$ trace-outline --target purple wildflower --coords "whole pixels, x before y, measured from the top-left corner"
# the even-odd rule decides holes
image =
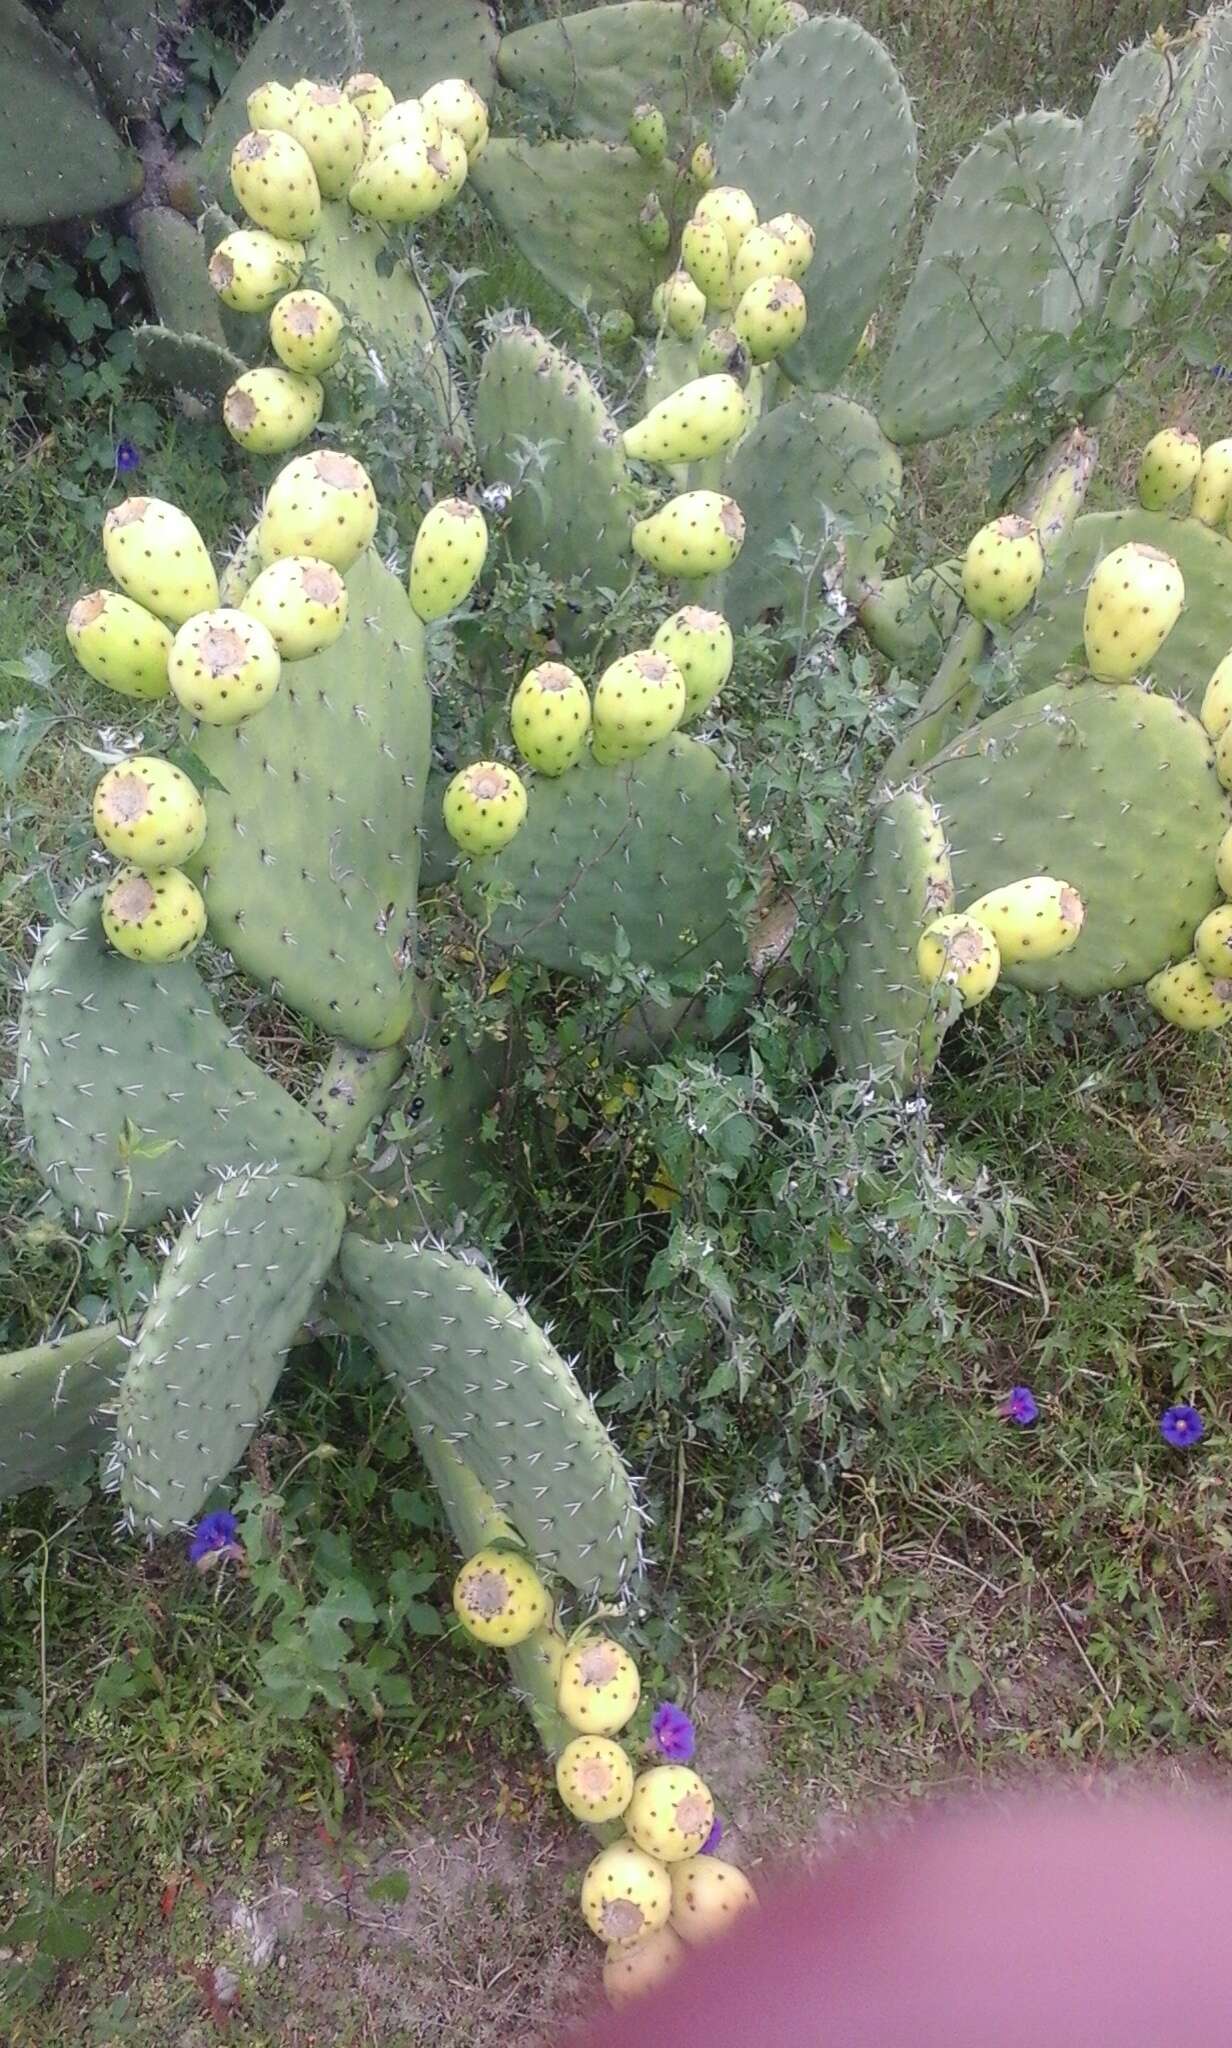
[[[1038,1404],[1030,1388],[1024,1384],[1013,1388],[1001,1406],[1000,1413],[1003,1418],[1021,1427],[1027,1427],[1035,1423],[1039,1414]]]
[[[221,1509],[203,1517],[193,1532],[188,1553],[189,1561],[202,1570],[209,1569],[223,1557],[241,1558],[244,1554],[237,1540],[237,1524],[233,1513]]]
[[[700,1849],[699,1853],[712,1855],[716,1853],[720,1845],[723,1834],[723,1822],[716,1816],[711,1829]]]
[[[1161,1435],[1168,1444],[1175,1448],[1187,1448],[1201,1440],[1205,1432],[1205,1425],[1199,1412],[1191,1404],[1183,1403],[1171,1407],[1161,1416],[1159,1426]]]
[[[118,443],[115,450],[115,466],[118,473],[123,474],[131,473],[139,467],[141,459],[140,452],[134,443],[126,439]]]
[[[692,1721],[680,1708],[669,1702],[664,1702],[657,1707],[652,1717],[650,1728],[652,1744],[671,1762],[686,1764],[693,1758],[695,1747],[695,1735]]]

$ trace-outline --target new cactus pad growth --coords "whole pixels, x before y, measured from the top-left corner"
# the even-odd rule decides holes
[[[488,1549],[471,1556],[455,1579],[452,1595],[454,1609],[464,1629],[482,1643],[510,1648],[527,1640],[544,1624],[551,1610],[546,1588],[531,1564],[517,1553]]]
[[[1044,556],[1038,535],[1030,521],[1013,515],[996,520],[980,530],[970,543],[963,562],[962,579],[963,596],[969,612],[977,619],[1005,624],[1019,615],[1034,597],[1044,574]]]
[[[1184,601],[1184,581],[1176,561],[1159,549],[1132,542],[1116,549],[1100,563],[1089,583],[1083,622],[1084,639],[1088,665],[1098,681],[1128,682],[1147,667],[1175,625]]]

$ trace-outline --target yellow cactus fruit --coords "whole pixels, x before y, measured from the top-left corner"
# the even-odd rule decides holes
[[[735,500],[708,489],[679,494],[654,514],[634,524],[631,537],[635,552],[663,575],[690,578],[704,577],[731,567],[744,542],[745,520]]]
[[[422,105],[428,115],[437,119],[443,128],[451,130],[459,136],[465,147],[468,159],[473,162],[485,149],[489,135],[489,119],[487,107],[481,96],[466,79],[451,78],[436,82],[422,96]]]
[[[710,1834],[716,1817],[712,1794],[699,1775],[683,1765],[665,1764],[648,1769],[637,1778],[625,1817],[626,1830],[631,1840],[664,1863],[674,1863],[697,1855]]]
[[[76,600],[68,616],[65,632],[77,660],[91,677],[119,693],[136,699],[153,700],[166,696],[169,690],[168,660],[172,644],[172,632],[155,614],[120,592],[99,588]]]
[[[283,660],[292,661],[308,658],[334,643],[344,629],[348,611],[348,595],[342,575],[332,564],[307,557],[283,557],[263,568],[243,594],[237,607],[260,621],[268,630]]]
[[[556,1767],[556,1784],[562,1802],[573,1817],[589,1824],[612,1822],[625,1812],[634,1791],[634,1768],[622,1747],[608,1737],[583,1735],[575,1738],[561,1751]]]
[[[133,865],[119,869],[103,894],[100,916],[106,937],[115,951],[137,962],[154,965],[183,959],[195,948],[206,928],[206,914],[203,900],[192,881],[175,867],[146,871]]]
[[[327,561],[345,574],[371,542],[377,529],[379,510],[375,492],[366,470],[354,457],[335,450],[322,450],[295,458],[278,473],[267,494],[258,531],[258,544],[263,561],[268,563],[285,556],[306,556]]]
[[[793,279],[780,276],[762,278],[750,284],[738,300],[733,321],[735,332],[754,363],[760,365],[774,360],[787,351],[802,335],[807,321],[807,307],[802,289]]]
[[[513,770],[493,761],[477,761],[457,773],[446,787],[443,800],[443,818],[448,834],[467,855],[480,856],[496,852],[511,841],[526,818],[528,798],[524,785]]]
[[[93,826],[102,845],[114,855],[141,869],[177,867],[202,847],[206,834],[206,811],[201,795],[189,777],[172,763],[155,756],[136,756],[108,768],[95,787],[92,808]]]
[[[1232,979],[1211,976],[1195,956],[1157,972],[1145,985],[1145,996],[1161,1017],[1176,1027],[1192,1033],[1223,1028],[1232,1018]]]
[[[654,649],[674,662],[684,680],[687,697],[681,723],[694,718],[711,702],[731,674],[734,655],[734,643],[730,625],[721,614],[690,604],[681,608],[657,629],[653,642]]]
[[[294,136],[278,131],[248,131],[235,146],[230,163],[231,182],[237,198],[254,223],[277,237],[301,240],[314,234],[321,220],[321,190],[310,157]]]
[[[733,261],[744,237],[758,225],[756,207],[749,194],[741,188],[712,185],[697,202],[692,217],[694,221],[719,226],[727,242],[729,259]]]
[[[334,367],[341,356],[345,333],[342,313],[327,296],[314,290],[295,290],[280,297],[271,311],[269,324],[270,340],[276,354],[286,369],[301,375],[318,376]]]
[[[804,278],[813,259],[816,245],[816,235],[810,223],[797,213],[786,212],[770,219],[764,225],[767,231],[774,235],[780,247],[786,251],[786,259],[780,266],[780,274],[793,278],[798,282]]]
[[[250,452],[266,454],[285,453],[305,440],[319,422],[324,401],[324,389],[316,376],[302,376],[282,367],[264,366],[243,373],[227,390],[222,405],[223,423],[233,439]]]
[[[731,253],[727,239],[720,224],[700,221],[695,218],[686,224],[681,235],[680,254],[681,264],[711,307],[723,309],[733,304]]]
[[[583,680],[569,667],[558,662],[543,662],[526,672],[510,705],[510,727],[515,744],[529,765],[550,776],[562,775],[581,758],[592,725],[591,702]]]
[[[335,86],[309,84],[297,96],[291,131],[311,160],[323,199],[340,198],[347,192],[364,156],[366,132],[362,113],[350,98]]]
[[[103,549],[108,568],[127,596],[174,627],[182,624],[195,613],[218,603],[217,577],[201,535],[189,517],[176,506],[155,498],[139,496],[126,499],[109,510],[103,524]]]
[[[784,240],[767,225],[759,225],[746,234],[739,246],[732,263],[732,284],[734,296],[738,299],[751,284],[761,279],[790,276],[790,253]]]
[[[670,1866],[670,1882],[672,1895],[671,1926],[690,1946],[700,1946],[726,1932],[742,1912],[757,1904],[756,1892],[748,1878],[735,1866],[716,1857],[700,1856]]]
[[[1201,921],[1194,935],[1194,953],[1198,962],[1214,981],[1232,980],[1232,905],[1225,904],[1214,909]]]
[[[1139,501],[1146,510],[1167,511],[1193,486],[1198,476],[1202,457],[1201,444],[1197,435],[1169,428],[1160,431],[1147,443],[1140,461],[1137,482]]]
[[[266,706],[279,685],[282,661],[272,635],[260,621],[237,609],[221,607],[195,614],[176,634],[169,660],[169,676],[173,692],[186,712],[203,723],[225,726],[237,724]]]
[[[685,268],[680,268],[670,274],[654,291],[651,304],[652,316],[658,328],[667,327],[678,339],[687,340],[693,338],[701,328],[706,315],[706,297]]]
[[[481,509],[464,499],[448,498],[438,502],[428,510],[417,532],[411,555],[409,586],[412,605],[420,620],[432,622],[457,609],[468,597],[482,572],[488,549],[488,529]]]
[[[593,707],[593,749],[596,760],[609,764],[639,756],[652,745],[668,736],[680,722],[686,705],[686,687],[680,671],[668,657],[650,650],[639,650],[617,659],[603,672],[595,691]]]
[[[1216,877],[1219,888],[1226,898],[1232,899],[1232,827],[1229,827],[1221,839],[1216,855]]]
[[[734,377],[721,373],[692,379],[658,402],[642,419],[623,432],[624,451],[634,458],[667,465],[692,462],[725,451],[746,431],[751,417],[747,395]]]
[[[619,1732],[635,1714],[640,1698],[641,1684],[637,1665],[624,1647],[608,1637],[592,1635],[571,1647],[562,1660],[556,1687],[556,1700],[559,1711],[570,1726],[585,1734],[613,1735]]]
[[[655,1859],[623,1838],[600,1852],[590,1863],[582,1881],[581,1908],[590,1930],[607,1943],[625,1945],[665,1927],[672,1909],[672,1881],[666,1868]]]
[[[965,1008],[974,1007],[987,998],[995,986],[1000,972],[1000,956],[996,938],[990,930],[972,917],[950,913],[934,920],[923,933],[917,946],[917,964],[922,978],[930,987],[941,981],[957,989]]]
[[[275,130],[292,133],[292,122],[297,106],[296,96],[291,89],[275,81],[267,81],[253,90],[246,99],[246,113],[250,130]]]
[[[453,1607],[465,1631],[484,1644],[510,1648],[526,1641],[545,1623],[551,1606],[547,1590],[533,1566],[521,1554],[487,1547],[469,1558],[455,1578],[452,1593]]]
[[[1232,790],[1232,725],[1228,725],[1214,743],[1214,756],[1216,772],[1221,783],[1225,789]]]
[[[356,106],[369,130],[395,105],[394,94],[387,84],[376,74],[371,72],[358,72],[344,82],[343,93]]]
[[[1232,507],[1232,439],[1224,439],[1211,444],[1203,450],[1194,486],[1190,507],[1191,516],[1213,527],[1222,525]]]
[[[963,598],[974,619],[1005,624],[1019,615],[1033,599],[1044,574],[1044,556],[1037,529],[1027,520],[1010,514],[983,526],[970,542],[963,563]]]
[[[284,293],[297,284],[307,256],[303,243],[272,235],[262,229],[240,229],[225,237],[214,249],[207,266],[210,284],[223,303],[233,310],[248,313],[266,313]]]
[[[1100,681],[1117,682],[1130,681],[1148,665],[1176,623],[1184,602],[1184,581],[1177,562],[1160,550],[1131,541],[1112,551],[1099,563],[1088,584],[1083,625],[1087,661],[1093,675]]]
[[[606,1996],[613,2007],[619,2009],[664,1984],[679,1967],[687,1952],[679,1937],[669,1925],[630,1944],[614,1944],[609,1947],[603,1970],[603,1983]]]
[[[1232,721],[1232,651],[1221,660],[1211,677],[1204,694],[1200,711],[1201,723],[1212,739],[1218,740]]]
[[[989,892],[967,906],[964,915],[990,929],[997,942],[1002,968],[1023,962],[1047,960],[1070,951],[1080,937],[1086,912],[1081,896],[1069,883],[1047,876],[1032,876]]]

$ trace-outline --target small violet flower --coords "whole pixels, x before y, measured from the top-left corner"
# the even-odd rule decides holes
[[[1003,1418],[1021,1427],[1027,1427],[1035,1423],[1039,1414],[1038,1404],[1030,1388],[1023,1384],[1013,1388],[1001,1406],[1000,1413]]]
[[[712,1855],[716,1853],[720,1845],[723,1834],[723,1822],[716,1816],[711,1829],[700,1849],[699,1853]]]
[[[131,473],[139,467],[141,459],[140,452],[134,443],[128,440],[121,440],[117,445],[115,451],[115,466],[118,473],[125,474]]]
[[[650,1731],[652,1743],[668,1761],[684,1764],[690,1761],[695,1751],[695,1735],[693,1725],[687,1714],[672,1703],[666,1702],[659,1705],[652,1716]]]
[[[1174,1448],[1187,1448],[1201,1440],[1205,1432],[1205,1424],[1197,1409],[1191,1405],[1183,1403],[1171,1407],[1161,1416],[1159,1424],[1160,1432],[1166,1442]]]
[[[237,1524],[234,1515],[224,1509],[203,1517],[192,1533],[188,1554],[189,1561],[200,1570],[209,1570],[224,1557],[243,1558],[243,1551],[237,1540]]]

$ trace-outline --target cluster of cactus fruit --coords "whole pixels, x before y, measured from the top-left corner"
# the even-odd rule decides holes
[[[94,792],[97,836],[122,867],[43,934],[24,991],[18,1090],[34,1157],[52,1200],[81,1229],[173,1231],[156,1293],[135,1325],[90,1325],[0,1362],[0,1496],[49,1480],[101,1448],[129,1525],[152,1535],[190,1523],[243,1456],[293,1344],[324,1326],[359,1336],[396,1387],[467,1564],[454,1597],[463,1626],[504,1650],[577,1817],[626,1834],[600,1851],[582,1894],[616,1997],[651,1982],[751,1895],[741,1875],[697,1852],[712,1802],[692,1772],[635,1772],[619,1735],[638,1703],[629,1652],[593,1629],[597,1603],[626,1602],[639,1578],[641,1514],[624,1463],[565,1359],[466,1240],[488,1159],[482,1123],[501,1085],[488,1046],[447,1053],[417,952],[417,920],[439,886],[455,892],[491,947],[579,983],[619,952],[682,1002],[713,986],[752,987],[739,789],[708,733],[747,627],[783,630],[783,652],[842,604],[901,666],[937,670],[890,758],[836,943],[842,966],[823,998],[835,1067],[893,1089],[919,1086],[953,1017],[1001,980],[1088,996],[1139,985],[1170,1022],[1201,1029],[1232,1018],[1232,844],[1230,446],[1162,432],[1143,456],[1140,510],[1084,515],[1094,436],[1073,423],[957,565],[889,580],[907,443],[995,414],[1013,388],[1015,336],[1137,316],[1221,134],[1232,17],[1220,8],[1174,45],[1127,52],[1083,121],[1024,115],[978,143],[939,201],[886,358],[878,415],[830,388],[853,359],[909,226],[915,193],[915,122],[887,52],[855,24],[776,0],[727,0],[719,11],[639,0],[494,36],[487,10],[424,4],[435,30],[410,52],[376,0],[292,0],[262,36],[206,137],[206,187],[247,211],[248,227],[208,205],[200,228],[150,207],[142,240],[161,323],[144,331],[143,361],[182,389],[208,390],[249,452],[287,454],[329,415],[328,372],[359,357],[406,368],[406,341],[460,451],[462,484],[419,518],[404,577],[377,555],[378,495],[356,455],[317,441],[273,476],[252,531],[220,575],[193,523],[174,505],[134,496],[108,513],[102,543],[113,584],[72,607],[68,638],[92,677],[142,704],[178,703],[185,763],[126,750]],[[587,372],[520,320],[494,322],[467,419],[431,311],[392,231],[424,227],[466,180],[563,294],[649,330],[639,415],[622,429]],[[521,771],[490,715],[448,719],[428,690],[439,621],[504,685],[511,664],[479,579],[529,567],[559,593],[550,657],[515,666],[506,712]],[[189,955],[206,930],[241,971],[336,1041],[308,1104],[295,1100],[246,1052]],[[610,644],[608,596],[666,580],[665,615],[639,648]],[[487,137],[493,64],[506,88],[574,135]],[[390,1138],[405,1088],[427,1111],[411,1140]],[[1060,243],[1075,303],[1039,258]],[[280,366],[252,368],[257,322]],[[791,539],[827,571],[801,577]]]

